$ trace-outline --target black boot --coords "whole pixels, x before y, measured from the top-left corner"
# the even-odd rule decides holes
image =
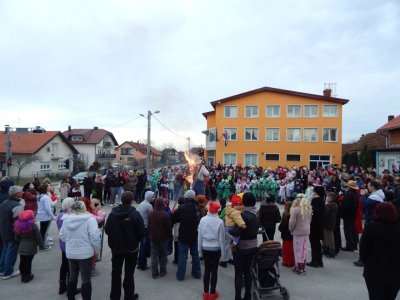
[[[92,287],[90,281],[89,283],[83,284],[82,283],[81,290],[82,300],[89,300],[91,299]]]
[[[66,280],[59,280],[59,292],[58,290],[59,295],[60,295],[64,294],[67,290]]]
[[[68,300],[76,300],[75,298],[77,283],[77,281],[71,282],[72,281],[68,281],[67,284],[67,294]]]
[[[20,273],[21,278],[21,282],[25,282],[26,278],[26,274],[24,273]]]

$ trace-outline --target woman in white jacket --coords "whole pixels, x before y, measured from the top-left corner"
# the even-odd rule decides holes
[[[86,212],[86,208],[84,202],[78,201],[72,205],[70,214],[65,216],[63,220],[63,224],[60,230],[59,236],[66,244],[66,256],[68,260],[70,273],[67,285],[67,292],[68,300],[75,299],[75,294],[79,272],[81,273],[81,279],[82,283],[81,290],[82,299],[84,300],[91,299],[91,293],[92,289],[91,284],[92,259],[95,254],[99,256],[101,239],[101,233],[99,229],[95,218]]]
[[[200,221],[198,229],[198,244],[200,257],[204,257],[204,270],[203,283],[204,285],[203,300],[214,300],[219,296],[216,290],[218,267],[221,256],[221,252],[225,257],[225,231],[224,222],[219,218],[218,213],[220,205],[212,200],[209,205],[208,213]],[[210,278],[211,280],[211,286],[210,283]]]

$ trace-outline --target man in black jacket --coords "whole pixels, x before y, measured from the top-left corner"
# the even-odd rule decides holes
[[[354,223],[356,216],[357,211],[357,207],[359,196],[356,190],[358,188],[356,182],[350,179],[347,184],[348,190],[346,191],[344,199],[341,206],[341,216],[343,219],[344,230],[344,234],[346,241],[346,247],[341,250],[346,251],[350,251],[350,252],[354,251],[357,247],[355,226]]]
[[[135,294],[134,273],[137,261],[139,244],[143,238],[145,230],[143,220],[141,216],[132,205],[134,197],[132,192],[128,191],[123,193],[121,198],[122,204],[114,208],[111,212],[107,220],[105,227],[105,231],[108,236],[108,243],[112,253],[112,278],[110,299],[115,300],[121,298],[121,279],[122,267],[125,260],[125,276],[123,284],[125,297],[126,300],[134,300],[139,298],[138,294]]]
[[[180,223],[179,230],[179,250],[178,267],[176,275],[177,279],[181,281],[185,279],[186,267],[186,263],[188,255],[189,249],[192,257],[192,276],[197,279],[201,279],[200,261],[198,247],[198,226],[201,218],[200,213],[199,206],[195,198],[195,192],[192,190],[188,190],[185,194],[185,204],[179,206],[173,215],[173,223]]]

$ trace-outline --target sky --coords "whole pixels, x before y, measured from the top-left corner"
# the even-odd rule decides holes
[[[152,119],[152,142],[157,146],[172,144],[181,150],[187,147],[187,137],[191,138],[191,145],[204,145],[206,124],[202,113],[211,110],[211,101],[266,86],[317,94],[321,94],[326,82],[337,82],[336,96],[351,100],[343,109],[343,143],[359,138],[363,133],[372,132],[387,122],[387,115],[400,115],[400,1],[369,0],[333,1],[250,0],[246,1],[224,0],[174,1],[82,0],[1,0],[0,5],[0,126],[27,127],[41,126],[48,130],[67,130],[69,124],[73,128],[90,128],[97,126],[113,132],[118,142],[144,140],[147,136],[147,120],[139,115],[160,110]]]

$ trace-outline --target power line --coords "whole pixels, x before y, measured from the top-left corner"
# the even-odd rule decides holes
[[[112,127],[113,128],[115,128],[120,127],[136,120],[140,118],[142,116],[139,116],[135,118],[120,124]]]
[[[173,134],[174,135],[180,138],[187,140],[187,137],[184,137],[176,133],[170,129],[165,125],[156,117],[153,115],[152,115],[155,120],[167,130]]]

